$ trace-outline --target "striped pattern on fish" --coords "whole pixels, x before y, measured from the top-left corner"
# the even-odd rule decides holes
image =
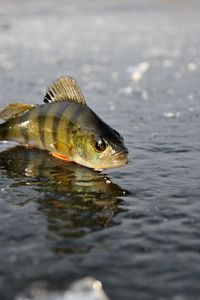
[[[123,139],[118,132],[113,129],[99,118],[87,105],[79,86],[73,78],[66,76],[55,81],[48,89],[44,99],[45,104],[40,105],[16,104],[9,105],[0,111],[0,118],[7,120],[0,125],[0,139],[16,141],[20,143],[37,147],[52,152],[56,156],[60,158],[65,158],[91,168],[100,169],[116,167],[121,166],[127,163],[127,155],[128,151],[124,145]]]

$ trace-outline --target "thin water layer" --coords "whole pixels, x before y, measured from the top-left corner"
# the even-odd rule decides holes
[[[200,122],[199,85],[200,56],[199,51],[199,1],[186,1],[129,0],[121,1],[53,1],[49,0],[42,3],[25,1],[17,2],[10,0],[1,3],[0,20],[0,68],[1,72],[0,89],[0,108],[11,102],[41,103],[49,83],[61,74],[73,75],[79,82],[89,106],[104,120],[121,133],[129,150],[129,164],[122,168],[97,172],[72,163],[66,164],[44,151],[24,148],[11,143],[0,142],[0,299],[11,300],[31,286],[44,286],[47,291],[65,291],[73,281],[89,276],[101,281],[107,295],[112,300],[198,299],[200,292],[199,282],[200,246],[199,221],[200,209],[199,126]]]

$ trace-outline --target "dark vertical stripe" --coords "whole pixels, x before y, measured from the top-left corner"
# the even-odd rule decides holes
[[[20,132],[22,137],[23,137],[25,143],[28,144],[29,142],[29,133],[28,126],[26,126],[26,127],[19,124],[18,127],[19,129],[20,127]],[[30,120],[30,118],[32,110],[27,112],[22,116],[22,122],[19,123],[23,124],[25,122]]]
[[[71,131],[69,130],[73,128],[73,132],[74,131],[76,127],[74,127],[75,124],[78,120],[79,118],[80,120],[85,113],[87,105],[86,107],[86,105],[78,104],[77,103],[76,108],[72,113],[69,119],[69,121],[66,125],[66,131]]]
[[[52,107],[51,104],[45,104],[47,105],[42,105],[39,109],[37,119],[36,117],[36,122],[38,122],[39,130],[39,136],[40,140],[44,147],[45,147],[45,130],[44,126],[46,118],[48,117],[48,113]]]
[[[76,122],[83,111],[83,110],[85,107],[85,105],[73,103],[73,109],[70,116],[70,114],[68,114],[67,118],[68,116],[68,122],[65,123],[65,127],[66,133],[68,132],[69,134],[70,130],[73,130],[74,132],[75,126],[74,128],[75,122]],[[68,134],[69,137],[72,135]]]
[[[69,102],[60,102],[56,111],[54,117],[52,125],[52,129],[54,145],[56,146],[57,142],[58,129],[63,115],[67,115],[67,113],[66,113],[69,108],[71,103]],[[66,119],[67,121],[67,118]]]
[[[81,104],[78,106],[77,107],[77,108],[73,113],[70,118],[70,121],[73,123],[75,123],[80,115],[83,111],[85,108],[85,106]]]

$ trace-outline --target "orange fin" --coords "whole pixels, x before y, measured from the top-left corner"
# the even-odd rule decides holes
[[[68,158],[62,155],[55,152],[51,152],[51,154],[55,157],[63,160],[69,162],[70,162],[72,161]]]

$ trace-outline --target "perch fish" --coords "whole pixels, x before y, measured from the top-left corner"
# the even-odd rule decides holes
[[[127,157],[128,151],[124,144],[122,136],[98,117],[88,106],[76,80],[68,76],[62,76],[51,84],[48,88],[42,105],[35,105],[19,103],[10,104],[0,111],[0,118],[6,121],[0,125],[0,140],[11,141],[15,141],[25,145],[36,147],[50,152],[56,157],[68,161],[72,161],[90,168],[97,169],[105,169],[119,167],[125,165],[128,161]]]

